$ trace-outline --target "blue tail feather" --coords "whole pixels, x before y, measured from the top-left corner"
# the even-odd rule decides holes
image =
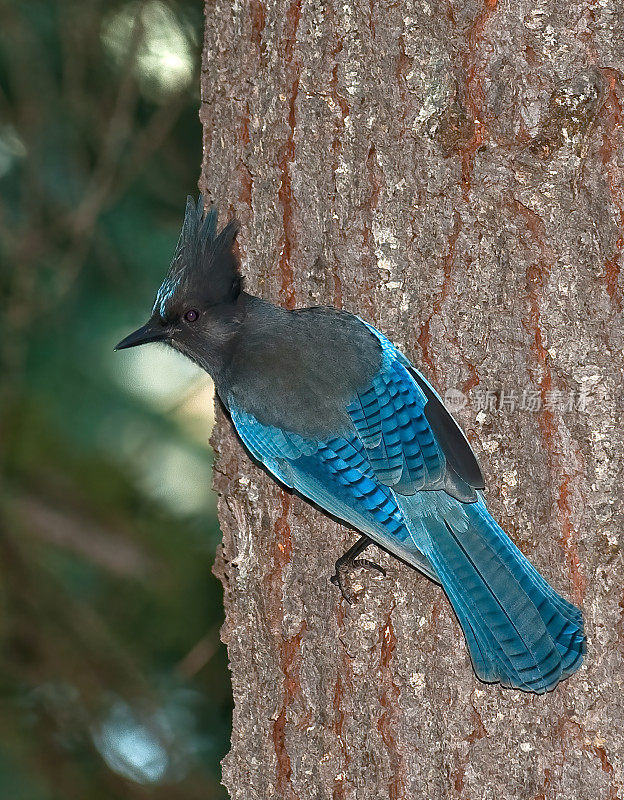
[[[517,563],[523,573],[532,579],[536,587],[540,589],[550,600],[563,616],[582,626],[582,614],[579,609],[556,592],[509,538],[490,514],[482,501],[466,508],[466,513],[469,519],[474,520],[474,524],[486,526],[493,529],[490,536],[505,553]]]
[[[482,500],[469,505],[454,500],[437,503],[434,491],[417,499],[405,498],[403,505],[406,516],[422,522],[422,532],[414,538],[419,550],[423,551],[447,593],[464,632],[476,673],[483,680],[538,693],[549,691],[580,666],[586,648],[581,611],[557,594],[508,538],[488,512]]]
[[[514,573],[520,584],[535,604],[561,656],[563,677],[566,677],[577,669],[585,652],[585,641],[582,614],[580,610],[558,594],[512,542],[488,512],[482,502],[467,509],[468,519],[476,518],[476,525],[484,527],[485,533],[498,548],[498,554],[502,559],[509,558],[515,567]]]

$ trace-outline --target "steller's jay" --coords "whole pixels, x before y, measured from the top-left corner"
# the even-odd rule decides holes
[[[358,557],[372,541],[413,566],[444,588],[464,632],[475,671],[480,680],[537,693],[546,693],[581,666],[585,649],[582,614],[548,584],[488,513],[483,497],[484,477],[470,445],[428,381],[379,331],[356,316],[327,306],[286,310],[243,291],[238,259],[233,248],[238,226],[233,220],[217,235],[217,211],[205,212],[202,196],[196,204],[189,196],[182,231],[169,272],[158,292],[150,320],[118,344],[117,350],[155,341],[165,342],[188,357],[213,376],[217,392],[247,449],[275,478],[364,534],[337,562],[333,580],[351,602],[344,578],[353,567],[382,568]]]

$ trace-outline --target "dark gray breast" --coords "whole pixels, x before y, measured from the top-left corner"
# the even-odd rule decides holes
[[[235,352],[218,390],[223,400],[231,402],[254,416],[263,424],[275,426],[306,436],[323,437],[352,430],[352,424],[345,408],[359,390],[366,388],[381,366],[382,355],[380,344],[358,318],[351,314],[331,308],[319,307],[289,311],[249,296],[247,314]]]

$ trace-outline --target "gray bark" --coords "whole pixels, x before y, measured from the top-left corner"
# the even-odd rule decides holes
[[[216,569],[224,584],[226,612],[223,638],[229,648],[235,704],[232,748],[224,763],[224,781],[233,799],[359,798],[558,798],[592,800],[621,797],[624,750],[624,634],[620,537],[622,502],[622,294],[619,269],[624,241],[623,6],[615,0],[560,2],[552,0],[374,2],[218,0],[207,4],[201,111],[205,138],[202,188],[243,223],[239,242],[249,290],[286,306],[330,304],[359,313],[391,337],[442,391],[458,389],[470,399],[458,416],[483,465],[492,513],[551,583],[584,609],[589,643],[586,666],[553,693],[542,698],[480,684],[472,672],[461,631],[441,590],[408,567],[380,554],[388,578],[363,573],[359,604],[349,608],[329,581],[335,560],[356,536],[279,487],[247,457],[222,414],[214,438],[219,509],[224,538]],[[559,400],[588,391],[587,409],[565,409]],[[534,391],[540,411],[519,408],[524,389]],[[496,393],[496,409],[478,410],[485,392]]]

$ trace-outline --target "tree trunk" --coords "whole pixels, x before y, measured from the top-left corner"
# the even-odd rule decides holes
[[[584,609],[588,638],[586,666],[546,697],[479,684],[472,670],[460,628],[441,589],[391,557],[371,551],[389,571],[386,579],[363,573],[359,604],[349,607],[329,580],[336,559],[356,536],[281,487],[250,461],[222,413],[214,439],[220,516],[224,537],[215,570],[224,583],[226,619],[222,634],[229,650],[235,703],[232,748],[224,763],[224,784],[236,800],[276,797],[288,800],[550,798],[598,800],[621,797],[624,752],[623,573],[619,542],[622,500],[622,295],[619,270],[624,242],[623,7],[614,0],[562,3],[551,0],[374,2],[219,0],[208,2],[202,86],[204,157],[202,188],[241,221],[240,248],[249,290],[288,307],[329,304],[356,312],[386,333],[447,396],[482,462],[491,512],[555,588]]]

